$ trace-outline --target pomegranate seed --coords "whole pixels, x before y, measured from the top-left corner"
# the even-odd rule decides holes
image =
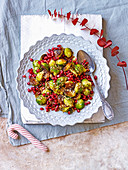
[[[28,92],[31,92],[31,89],[28,88]]]
[[[45,109],[41,107],[40,110],[44,110]]]
[[[89,100],[92,100],[94,98],[90,97],[89,96]]]
[[[97,80],[97,76],[95,74],[94,79]]]
[[[38,61],[38,64],[41,65],[41,61]]]
[[[90,94],[93,94],[94,92],[95,91],[90,91]]]
[[[74,110],[78,110],[75,108],[74,106]]]
[[[46,112],[49,112],[49,109],[46,109]]]
[[[34,74],[34,78],[36,78],[36,74]]]
[[[33,89],[33,87],[31,87],[31,92]]]
[[[47,92],[47,96],[48,95],[51,93]]]
[[[77,64],[78,64],[77,60],[76,63]]]
[[[42,94],[40,93],[42,92],[38,92],[38,95]]]
[[[36,91],[34,89],[33,93],[36,94]]]
[[[82,62],[85,63],[87,61],[85,60]]]
[[[51,108],[52,112],[54,109],[55,108]]]
[[[24,78],[26,78],[26,75],[21,76]]]
[[[78,110],[77,108],[77,112],[80,112],[79,108]]]
[[[86,62],[85,65],[88,65],[89,63],[90,62]]]
[[[45,93],[42,95],[45,96]]]
[[[51,52],[51,49],[48,49],[49,52]]]
[[[36,71],[37,73],[40,72],[40,69],[37,69]]]
[[[28,82],[27,85],[30,85],[30,82]]]
[[[57,80],[53,80],[54,84],[56,81]]]
[[[38,91],[38,88],[36,88],[36,91]]]
[[[73,101],[76,103],[77,103],[77,100]]]
[[[49,78],[47,78],[46,81],[49,81]]]
[[[30,61],[33,62],[33,60],[34,59],[30,58]]]
[[[70,114],[70,111],[68,111],[68,114]]]
[[[57,44],[57,47],[61,47],[60,43],[58,46]]]

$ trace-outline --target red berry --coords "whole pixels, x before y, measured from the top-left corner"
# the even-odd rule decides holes
[[[57,44],[57,47],[61,47],[60,43],[58,46]]]
[[[37,69],[36,71],[37,73],[40,72],[40,69]]]
[[[93,94],[94,92],[95,91],[90,91],[90,94]]]
[[[97,80],[97,76],[95,74],[94,79]]]
[[[21,76],[24,78],[26,78],[26,75]]]
[[[77,112],[80,112],[79,108],[78,110],[77,108]]]
[[[28,92],[31,92],[31,89],[28,88]]]
[[[30,58],[30,61],[33,62],[33,60],[34,59]]]
[[[70,114],[70,111],[68,111],[68,114]]]
[[[30,82],[28,82],[27,85],[30,85]]]
[[[38,61],[38,64],[41,65],[41,61]]]
[[[41,111],[45,109],[44,108],[40,108]]]
[[[89,96],[89,100],[92,100],[94,98],[90,97]]]

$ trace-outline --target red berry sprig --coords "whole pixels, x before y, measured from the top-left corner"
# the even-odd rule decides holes
[[[62,8],[61,11],[61,15],[59,11],[58,10],[58,14],[55,8],[54,13],[53,15],[49,9],[48,12],[51,17],[55,16],[53,17],[57,17],[57,16],[63,19],[64,18],[68,19],[66,20],[71,20],[73,25],[75,26],[78,22],[80,25],[81,26],[82,26],[81,30],[88,30],[90,31],[90,35],[94,35],[98,37],[97,44],[101,47],[105,48],[109,48],[111,51],[111,56],[114,57],[115,55],[118,61],[117,66],[121,67],[123,71],[125,79],[126,87],[127,91],[128,89],[128,85],[126,73],[124,67],[127,67],[127,63],[125,61],[121,61],[118,55],[119,53],[119,47],[117,46],[113,47],[115,48],[110,47],[112,46],[112,41],[110,40],[106,41],[105,37],[103,37],[103,31],[102,29],[99,36],[99,30],[98,30],[94,28],[92,28],[92,29],[87,26],[86,27],[86,23],[89,21],[85,18],[81,21],[83,22],[80,22],[78,17],[78,15],[75,19],[71,17],[71,12],[69,12],[65,15],[62,14]]]

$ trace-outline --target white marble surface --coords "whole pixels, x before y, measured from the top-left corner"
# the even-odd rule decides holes
[[[17,147],[13,147],[9,142],[8,137],[5,130],[7,120],[3,118],[0,118],[0,170],[59,170],[127,170],[128,168],[128,122],[122,123],[115,125],[97,129],[86,132],[79,133],[57,138],[44,141],[43,142],[49,147],[50,151],[45,153],[40,150],[36,148],[31,144],[23,146]]]

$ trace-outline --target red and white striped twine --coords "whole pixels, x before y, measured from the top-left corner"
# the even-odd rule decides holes
[[[46,146],[38,140],[33,136],[25,129],[21,126],[17,124],[12,124],[8,129],[8,135],[14,139],[17,139],[18,138],[18,134],[14,131],[20,132],[19,133],[25,137],[36,147],[46,152],[47,150],[48,152],[48,147]]]

